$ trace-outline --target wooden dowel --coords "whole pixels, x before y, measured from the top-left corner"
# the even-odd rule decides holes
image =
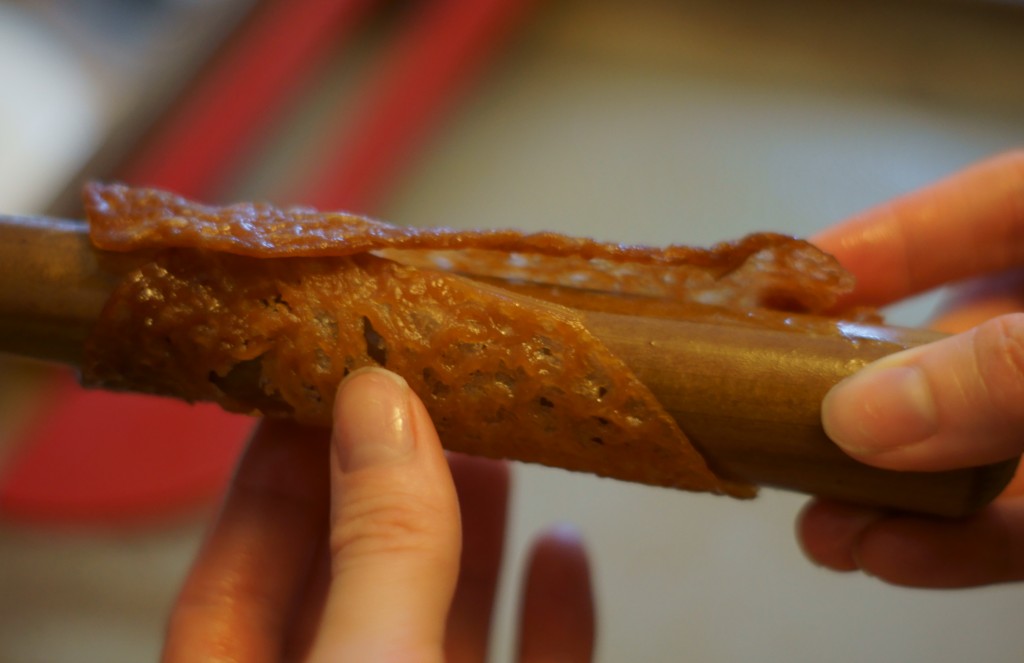
[[[588,327],[637,374],[669,411],[716,471],[735,479],[844,500],[944,516],[963,516],[991,501],[1013,477],[1016,461],[947,472],[910,473],[874,469],[847,457],[825,435],[820,423],[820,401],[832,385],[871,361],[899,349],[935,340],[939,336],[923,330],[845,325],[839,334],[816,335],[781,330],[586,312]],[[84,224],[72,221],[0,216],[0,351],[73,364],[80,362],[83,343],[118,277],[139,259],[130,255],[99,253],[90,245]]]
[[[1016,461],[946,472],[896,472],[869,467],[849,457],[827,438],[820,422],[821,401],[832,386],[868,363],[902,348],[936,340],[942,336],[925,330],[848,324],[841,327],[841,335],[809,335],[787,331],[587,313],[589,329],[626,362],[661,401],[715,470],[733,478],[842,500],[947,516],[962,516],[977,510],[998,495],[1014,475]]]
[[[89,243],[86,226],[80,222],[47,218],[2,216],[0,220],[0,351],[51,361],[73,364],[79,363],[83,343],[115,283],[116,275],[100,268],[97,253]]]

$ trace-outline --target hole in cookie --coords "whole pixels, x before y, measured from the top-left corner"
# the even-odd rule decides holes
[[[374,328],[368,318],[363,316],[363,333],[367,349],[367,355],[374,361],[381,366],[385,366],[387,361],[387,349],[383,338]]]

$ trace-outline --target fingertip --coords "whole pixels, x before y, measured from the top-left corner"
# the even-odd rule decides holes
[[[813,560],[833,570],[857,570],[891,584],[919,588],[958,588],[1024,580],[1024,561],[1017,552],[1024,547],[1024,499],[1012,498],[998,501],[977,514],[966,519],[949,519],[887,513],[866,508],[823,501],[812,503],[805,508],[798,526],[801,545]]]
[[[364,366],[348,373],[339,384],[336,392],[335,403],[335,408],[339,407],[339,403],[343,398],[350,398],[353,392],[358,393],[358,386],[352,386],[367,381],[386,380],[391,382],[401,389],[409,389],[408,382],[401,376],[394,372],[379,366]]]
[[[403,379],[385,369],[374,368],[353,372],[338,389],[335,410],[330,533],[329,537],[331,580],[320,628],[312,648],[311,660],[400,660],[435,660],[441,655],[445,621],[457,578],[460,540],[459,511],[452,478],[428,412]]]
[[[822,424],[828,437],[850,455],[870,464],[890,467],[893,453],[931,438],[938,430],[938,413],[933,392],[927,375],[916,365],[907,363],[905,354],[890,356],[865,368],[834,386],[822,401]]]
[[[837,572],[851,572],[861,568],[858,557],[858,547],[862,538],[871,526],[883,518],[885,512],[871,507],[848,504],[826,500],[814,500],[804,507],[797,519],[797,538],[803,552],[814,563]]]
[[[556,523],[543,532],[532,545],[530,565],[542,572],[556,574],[563,572],[575,574],[578,580],[586,580],[589,587],[589,562],[582,534],[578,528],[568,523]]]
[[[560,522],[550,526],[541,533],[532,544],[528,564],[528,571],[536,574],[538,581],[556,589],[561,588],[567,596],[575,593],[578,599],[585,600],[586,605],[592,607],[593,600],[592,590],[591,560],[583,534],[579,528],[570,523]]]
[[[863,537],[856,553],[858,563],[873,576],[883,581],[894,584],[922,585],[926,577],[934,574],[934,569],[926,569],[919,565],[934,566],[934,559],[929,560],[926,551],[929,546],[920,537],[924,532],[921,527],[905,519],[899,518],[880,523],[873,529],[870,535]]]
[[[334,406],[333,442],[340,469],[346,473],[381,465],[400,462],[410,459],[415,446],[411,407],[411,391],[406,381],[395,373],[379,368],[373,367],[358,370],[349,375],[338,388]]]
[[[877,524],[862,538],[858,550],[858,561],[865,571],[885,582],[906,586],[928,588],[956,588],[976,586],[1019,579],[1019,563],[1015,563],[1007,543],[1010,535],[1000,517],[994,517],[995,512],[991,510],[963,520],[930,519],[908,516],[889,518]]]
[[[852,456],[861,461],[885,469],[926,471],[955,469],[993,463],[1020,455],[1024,448],[1024,438],[1020,433],[1024,418],[1020,404],[1024,398],[1024,313],[995,318],[969,331],[885,357],[834,386],[822,401],[821,420],[827,435]]]
[[[527,564],[527,604],[532,598],[569,604],[572,609],[588,607],[592,604],[592,592],[589,561],[581,532],[572,524],[560,523],[547,528],[532,544]]]
[[[560,524],[550,528],[535,541],[530,551],[524,597],[522,602],[520,624],[520,661],[588,661],[592,659],[596,630],[596,620],[589,562],[580,532],[572,525]]]

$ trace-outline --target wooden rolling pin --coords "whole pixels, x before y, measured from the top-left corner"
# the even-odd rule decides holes
[[[939,338],[930,331],[844,324],[840,334],[817,336],[786,331],[585,312],[590,330],[620,356],[651,389],[716,471],[731,478],[833,498],[941,516],[963,516],[975,511],[995,498],[1014,475],[1016,461],[954,471],[922,473],[896,472],[872,468],[847,457],[826,437],[820,423],[820,401],[832,385],[869,362],[893,351]],[[102,254],[90,245],[84,223],[54,219],[0,216],[0,351],[74,365],[80,362],[83,342],[119,276],[139,260],[130,254]]]

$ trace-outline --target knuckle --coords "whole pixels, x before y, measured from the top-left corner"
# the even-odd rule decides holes
[[[396,491],[388,493],[349,497],[342,506],[330,533],[330,554],[335,569],[342,563],[350,564],[362,559],[376,559],[389,556],[428,555],[437,548],[438,535],[443,529],[438,525],[445,522],[446,516],[436,507],[416,496]]]
[[[974,348],[979,374],[993,403],[1001,412],[1016,413],[1017,417],[1024,416],[1024,407],[1021,406],[1024,401],[1024,313],[1015,313],[991,320],[978,328],[974,338]]]

